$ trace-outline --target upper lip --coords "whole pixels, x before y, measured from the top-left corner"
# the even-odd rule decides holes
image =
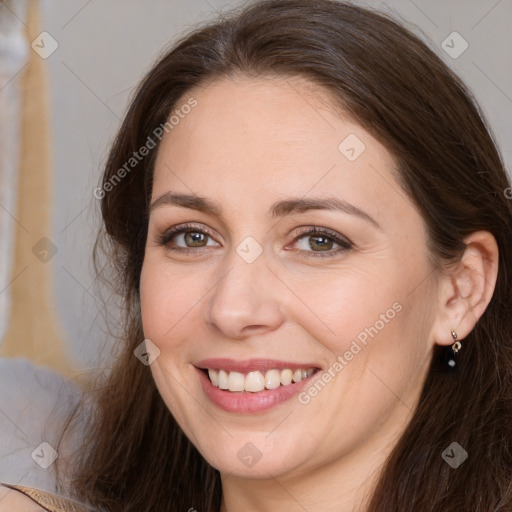
[[[199,361],[194,365],[200,369],[214,369],[247,373],[253,371],[264,371],[272,369],[300,369],[319,368],[315,363],[301,363],[286,361],[258,358],[260,359],[237,360],[226,358],[210,358]]]

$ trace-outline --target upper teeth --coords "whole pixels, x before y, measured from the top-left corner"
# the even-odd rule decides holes
[[[274,389],[282,385],[288,385],[294,382],[298,382],[309,376],[315,371],[313,367],[309,369],[295,369],[297,370],[285,369],[281,370],[275,369],[268,370],[264,373],[257,371],[250,372],[246,375],[233,371],[229,372],[221,370],[208,369],[208,374],[213,385],[222,389],[235,392],[238,391],[259,392],[265,389]]]

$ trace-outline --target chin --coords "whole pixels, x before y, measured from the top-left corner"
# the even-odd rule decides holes
[[[285,442],[281,436],[275,437],[272,441],[264,438],[269,436],[268,432],[260,435],[242,435],[232,438],[224,445],[210,441],[210,445],[200,450],[207,462],[214,467],[222,474],[242,478],[264,479],[281,476],[287,474],[296,473],[299,468],[303,468],[308,459],[304,452],[299,460],[297,456],[301,447],[301,439],[295,441],[289,438]]]

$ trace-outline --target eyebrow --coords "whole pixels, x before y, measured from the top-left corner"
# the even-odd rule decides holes
[[[355,206],[337,197],[317,198],[300,198],[292,197],[287,199],[278,201],[273,204],[268,211],[268,215],[274,218],[281,217],[295,213],[302,213],[309,210],[324,210],[339,211],[356,216],[368,222],[378,229],[382,229],[378,222],[366,212]],[[188,194],[174,193],[170,191],[163,194],[153,201],[150,206],[150,212],[163,206],[178,206],[192,209],[216,216],[222,217],[222,210],[217,204],[209,199],[193,194]]]

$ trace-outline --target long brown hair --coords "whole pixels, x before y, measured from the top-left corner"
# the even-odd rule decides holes
[[[139,280],[144,253],[156,148],[119,179],[119,170],[191,92],[191,88],[228,75],[302,77],[324,87],[336,105],[379,140],[396,159],[398,181],[420,211],[428,230],[428,245],[434,261],[440,265],[458,259],[464,249],[463,238],[477,230],[491,231],[499,245],[499,270],[495,292],[487,309],[465,341],[455,370],[443,364],[445,348],[437,345],[416,411],[407,428],[387,460],[369,504],[368,512],[453,512],[458,511],[493,512],[512,511],[512,287],[509,271],[512,267],[512,208],[506,192],[510,184],[490,130],[471,94],[457,76],[424,43],[390,17],[352,4],[330,0],[263,0],[237,10],[186,35],[158,60],[138,87],[107,159],[102,183],[101,208],[105,230],[98,238],[94,256],[105,250],[111,276],[117,276],[124,314],[124,329],[113,368],[89,386],[88,396],[95,405],[76,466],[74,485],[78,497],[110,512],[195,510],[218,512],[221,499],[220,473],[206,462],[184,435],[158,393],[148,366],[143,365],[132,353],[143,339],[139,302]],[[468,459],[455,470],[440,455],[454,441],[468,451]]]

